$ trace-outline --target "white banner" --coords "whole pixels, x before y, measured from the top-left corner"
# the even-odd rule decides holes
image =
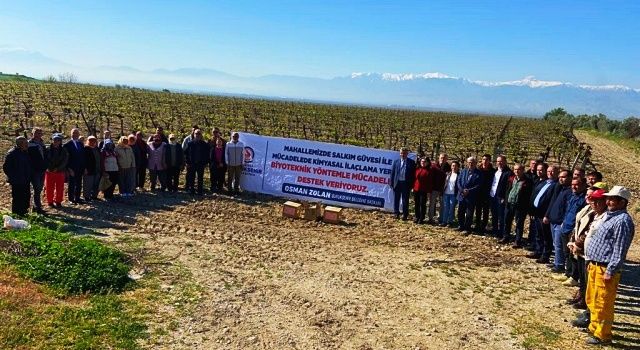
[[[389,184],[393,160],[398,159],[400,152],[304,140],[261,136],[248,133],[240,133],[240,140],[245,144],[245,167],[241,179],[241,186],[244,190],[272,195],[340,206],[393,211],[393,192]]]

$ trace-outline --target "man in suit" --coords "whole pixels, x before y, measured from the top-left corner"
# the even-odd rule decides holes
[[[73,128],[71,131],[71,139],[62,146],[67,150],[69,156],[67,165],[68,181],[68,195],[69,201],[73,204],[81,203],[84,201],[80,198],[82,186],[82,179],[85,169],[85,156],[84,145],[79,141],[80,133],[79,129]]]
[[[535,188],[532,194],[530,206],[531,214],[535,217],[536,235],[536,242],[535,251],[527,256],[530,258],[535,258],[537,263],[549,263],[549,258],[553,247],[553,243],[551,233],[551,226],[543,221],[552,198],[557,189],[558,183],[559,167],[555,166],[548,166],[546,170],[546,179],[540,181]],[[537,169],[539,174],[544,169],[544,165],[540,164]]]
[[[467,159],[467,167],[460,174],[457,181],[459,206],[458,211],[459,230],[469,234],[470,227],[472,222],[473,213],[482,182],[482,173],[477,168],[477,160],[474,156]]]
[[[512,172],[507,165],[507,160],[505,155],[499,155],[496,159],[496,170],[493,175],[489,192],[491,206],[491,210],[493,233],[494,236],[500,239],[504,238],[505,228],[505,221],[506,198],[507,194],[506,191],[509,184],[509,179],[512,175]]]
[[[402,220],[408,220],[409,210],[409,197],[410,191],[413,186],[415,177],[416,165],[414,160],[408,158],[409,150],[403,146],[400,151],[400,159],[395,160],[393,163],[391,175],[389,184],[393,187],[394,195],[394,213],[397,220],[400,216],[400,210],[399,212],[400,201],[402,201]]]

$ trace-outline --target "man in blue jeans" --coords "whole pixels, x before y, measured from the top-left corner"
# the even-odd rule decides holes
[[[573,265],[570,258],[570,251],[567,245],[571,234],[576,226],[576,217],[578,212],[587,204],[585,195],[586,191],[586,179],[583,177],[574,177],[571,181],[571,191],[567,198],[566,210],[561,227],[560,240],[561,251],[556,249],[556,258],[555,265],[552,269],[552,273],[561,270],[565,270],[565,275],[559,276],[558,280],[564,280],[573,275]],[[554,249],[556,244],[555,236],[554,238]]]
[[[409,195],[414,182],[416,167],[415,161],[407,157],[409,153],[408,148],[402,147],[400,151],[400,159],[397,159],[393,162],[389,185],[393,188],[394,194],[394,213],[397,220],[400,216],[400,201],[402,201],[402,218],[404,221],[408,220],[409,210]]]
[[[563,251],[561,235],[563,230],[562,226],[565,216],[568,201],[571,191],[569,176],[569,171],[563,170],[559,173],[558,180],[559,186],[556,187],[549,206],[543,219],[543,223],[550,225],[553,242],[554,253],[555,257],[553,266],[551,272],[560,274],[565,272],[565,263]]]

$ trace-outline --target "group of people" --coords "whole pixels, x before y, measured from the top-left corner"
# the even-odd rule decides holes
[[[69,140],[63,144],[64,136],[59,133],[54,133],[48,146],[44,141],[42,128],[33,128],[31,140],[21,136],[16,138],[14,147],[6,154],[3,170],[11,187],[12,201],[12,212],[19,215],[27,214],[31,205],[31,196],[33,192],[33,212],[45,212],[42,201],[42,193],[45,188],[46,204],[50,207],[62,207],[64,188],[67,182],[68,203],[75,204],[98,200],[101,191],[105,200],[113,199],[116,185],[122,198],[131,197],[138,191],[144,190],[148,175],[150,191],[177,192],[181,173],[186,166],[186,191],[200,195],[204,194],[204,172],[208,167],[210,175],[210,191],[218,193],[224,191],[225,177],[227,190],[232,194],[239,193],[240,177],[244,164],[244,145],[239,139],[239,133],[233,133],[231,141],[223,140],[219,128],[214,128],[211,140],[205,140],[201,129],[195,124],[190,133],[180,144],[174,134],[165,136],[163,128],[157,128],[156,133],[145,140],[141,131],[113,140],[110,131],[104,131],[103,138],[100,142],[93,134],[85,139],[77,128],[71,130]]]
[[[394,189],[394,211],[396,219],[409,220],[409,196],[413,191],[415,208],[415,223],[435,223],[436,202],[440,202],[439,225],[454,227],[454,212],[457,205],[457,229],[467,235],[473,231],[484,235],[491,215],[491,234],[503,244],[513,243],[513,249],[526,248],[532,252],[526,255],[541,264],[547,264],[550,273],[565,286],[579,287],[567,303],[577,309],[585,310],[572,324],[577,327],[587,328],[591,335],[586,343],[596,345],[611,342],[615,300],[622,266],[634,235],[634,224],[627,208],[632,193],[623,186],[608,187],[601,173],[594,171],[585,174],[584,170],[577,168],[572,171],[548,164],[541,160],[530,160],[528,171],[521,163],[516,163],[509,169],[505,155],[498,155],[494,167],[491,154],[483,155],[479,166],[476,157],[468,157],[463,170],[457,160],[449,163],[446,154],[440,154],[437,163],[423,156],[416,161],[408,157],[409,151],[404,147],[400,152],[400,158],[393,163],[389,184]],[[530,221],[527,246],[523,235],[527,216]]]
[[[389,181],[394,193],[394,212],[396,219],[409,220],[409,197],[413,192],[416,223],[455,227],[457,206],[457,229],[466,235],[474,232],[485,235],[491,217],[491,234],[503,244],[513,243],[513,249],[527,248],[537,263],[548,264],[550,273],[565,285],[579,287],[567,303],[586,311],[572,323],[576,326],[588,328],[592,335],[588,344],[610,343],[614,313],[613,309],[622,266],[634,235],[634,224],[626,209],[632,194],[622,186],[607,187],[600,172],[593,171],[586,174],[583,169],[566,170],[539,160],[530,160],[528,171],[523,164],[515,163],[510,169],[505,155],[496,156],[495,167],[490,154],[483,155],[479,165],[476,157],[468,157],[464,169],[458,161],[449,162],[446,154],[440,154],[436,162],[422,156],[416,161],[410,158],[408,149],[402,147],[399,159],[393,162]],[[20,136],[5,158],[3,169],[11,186],[13,214],[23,215],[28,212],[33,190],[33,211],[44,212],[41,196],[44,187],[47,206],[60,208],[66,181],[69,204],[74,204],[96,200],[100,191],[107,200],[113,198],[116,184],[122,197],[129,197],[144,188],[148,174],[151,191],[177,191],[181,172],[186,167],[186,190],[192,194],[204,194],[204,170],[209,168],[211,192],[223,192],[225,181],[228,192],[237,193],[244,164],[244,146],[237,133],[233,133],[231,142],[224,141],[218,128],[213,128],[211,140],[205,140],[202,130],[195,124],[190,134],[179,144],[175,135],[165,136],[162,127],[146,140],[140,131],[113,141],[109,131],[105,131],[101,142],[94,135],[83,139],[78,129],[71,129],[71,139],[63,144],[63,134],[53,134],[49,146],[44,143],[42,128],[33,128],[31,140]],[[523,237],[527,216],[529,220],[528,238]]]

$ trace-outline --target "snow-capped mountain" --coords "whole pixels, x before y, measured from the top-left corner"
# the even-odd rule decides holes
[[[561,107],[574,114],[593,114],[602,113],[614,118],[624,118],[630,116],[640,116],[640,90],[620,85],[580,85],[567,82],[537,80],[532,75],[519,80],[497,82],[485,81],[476,81],[437,72],[425,73],[353,73],[347,76],[326,79],[280,75],[269,75],[258,77],[243,77],[205,68],[192,68],[143,70],[126,66],[79,67],[50,58],[40,53],[19,48],[0,48],[0,71],[7,73],[21,73],[39,78],[49,74],[55,75],[65,72],[74,72],[81,81],[105,84],[124,84],[142,87],[178,89],[185,91],[259,95],[271,97],[390,106],[520,115],[539,116],[554,108]]]

